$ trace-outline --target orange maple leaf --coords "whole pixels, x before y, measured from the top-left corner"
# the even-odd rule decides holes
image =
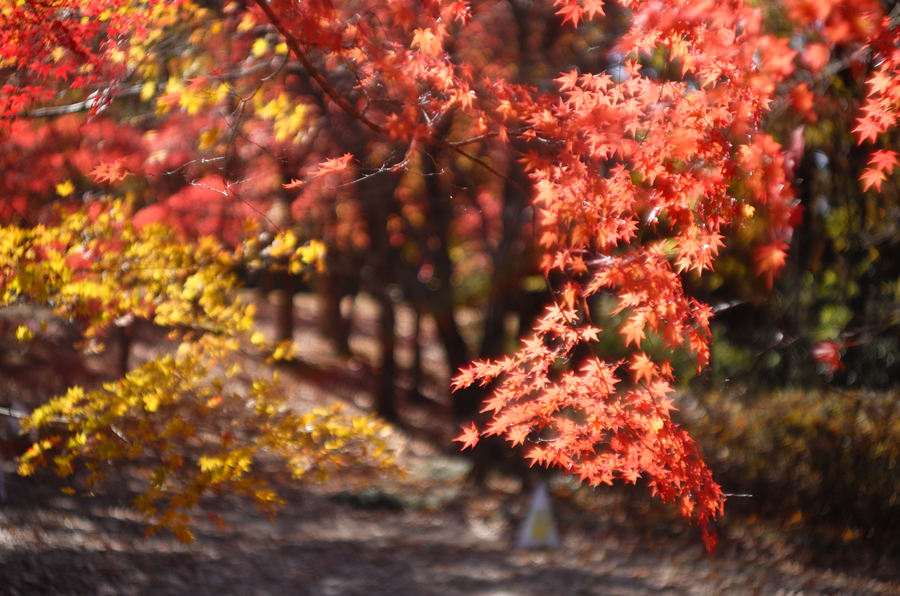
[[[603,8],[603,0],[584,0],[583,3],[585,12],[587,13],[589,19],[592,19],[596,14],[605,15]]]
[[[652,361],[645,353],[640,353],[635,356],[633,364],[629,367],[634,371],[636,383],[643,378],[649,383],[656,369],[656,365]]]
[[[463,446],[462,449],[473,448],[478,442],[480,438],[480,434],[474,423],[471,423],[469,427],[463,429],[463,433],[458,437],[453,440],[455,441],[462,442]]]
[[[816,361],[825,365],[827,374],[831,374],[838,370],[842,370],[845,366],[841,361],[840,344],[833,340],[828,340],[817,343],[810,352]]]
[[[878,191],[880,191],[882,182],[887,180],[887,175],[891,174],[898,164],[897,153],[889,150],[880,150],[873,152],[867,168],[861,177],[861,180],[864,184],[863,190],[867,190],[874,185]]]
[[[869,165],[874,168],[885,171],[886,174],[890,174],[898,163],[897,154],[896,152],[888,150],[880,150],[872,153]]]
[[[863,191],[867,191],[870,187],[875,186],[876,190],[880,192],[882,183],[887,179],[884,172],[878,169],[868,168],[862,175],[860,179],[863,183]]]
[[[442,43],[440,38],[430,29],[416,29],[414,32],[411,47],[418,48],[427,55],[433,57],[438,55],[442,49]]]
[[[564,16],[562,23],[564,24],[568,21],[572,22],[573,26],[577,27],[578,23],[582,18],[583,11],[581,7],[580,8],[576,2],[568,2],[555,14]]]
[[[526,438],[527,438],[531,431],[530,426],[517,426],[508,430],[506,434],[507,439],[515,446],[518,444],[524,444]]]
[[[349,167],[350,163],[354,158],[352,154],[349,152],[338,158],[328,159],[318,165],[316,175],[321,176],[330,173],[339,172]]]
[[[763,48],[760,57],[761,66],[768,72],[778,77],[787,77],[794,71],[793,62],[794,58],[797,54],[797,51],[790,48],[789,43],[790,39],[780,38],[775,38],[771,36],[763,36],[761,40]]]
[[[573,89],[576,87],[579,76],[578,72],[574,69],[569,72],[563,74],[555,80],[560,84],[560,91],[564,91]],[[536,156],[531,149],[527,152]]]
[[[863,117],[858,122],[858,126],[851,131],[855,133],[859,133],[859,144],[870,138],[873,142],[877,139],[877,135],[883,132],[883,128],[879,123],[875,122],[873,118],[869,117]]]
[[[784,265],[787,254],[788,245],[778,239],[775,243],[758,247],[755,256],[756,272],[765,279],[769,288],[773,286],[774,277]]]
[[[640,342],[645,338],[644,330],[643,330],[645,322],[643,316],[633,316],[626,321],[621,330],[621,334],[625,336],[625,345],[627,346],[633,342],[636,346],[640,346]]]
[[[109,183],[113,183],[123,179],[128,176],[130,172],[124,167],[121,159],[111,163],[102,163],[93,170],[90,175],[98,182],[108,181]]]
[[[715,532],[710,532],[704,528],[702,538],[708,551],[709,555],[713,555],[715,552],[718,545],[718,540]]]
[[[455,390],[467,387],[473,383],[475,379],[475,375],[472,369],[462,369],[452,381]]]
[[[802,59],[805,65],[815,74],[819,73],[829,61],[830,57],[830,50],[826,44],[818,43],[812,43],[807,46],[803,52]]]

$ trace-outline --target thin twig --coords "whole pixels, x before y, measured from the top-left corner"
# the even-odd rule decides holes
[[[265,0],[256,0],[256,4],[260,7],[278,33],[282,36],[291,51],[307,72],[319,85],[328,97],[346,113],[373,131],[384,134],[388,132],[385,128],[372,121],[354,107],[342,96],[338,92],[312,63],[308,55],[302,50],[300,42],[292,33],[283,26],[279,18]],[[512,178],[496,169],[482,159],[463,150],[451,142],[432,137],[430,141],[441,147],[447,148],[479,165],[491,173],[507,182],[525,195],[525,190]]]
[[[32,415],[28,412],[4,407],[0,407],[0,416],[5,416],[17,419],[27,419]]]
[[[368,119],[351,105],[345,98],[341,96],[312,63],[310,59],[302,49],[300,43],[289,30],[282,26],[281,22],[266,0],[256,0],[256,4],[260,7],[278,33],[282,36],[291,51],[307,72],[319,85],[330,99],[336,103],[346,113],[376,132],[382,133],[387,132],[384,128]]]

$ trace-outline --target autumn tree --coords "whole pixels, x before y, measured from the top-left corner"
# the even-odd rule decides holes
[[[697,371],[708,365],[712,308],[685,292],[684,277],[709,271],[728,230],[750,225],[762,230],[752,250],[753,270],[770,286],[785,260],[799,211],[789,153],[767,132],[769,110],[788,93],[802,101],[803,87],[791,78],[798,64],[821,70],[830,52],[846,52],[872,73],[854,133],[866,147],[885,141],[897,118],[897,72],[900,60],[895,23],[877,2],[784,2],[791,28],[769,31],[762,6],[727,0],[604,3],[597,0],[559,0],[526,5],[515,2],[318,0],[195,6],[187,2],[108,2],[72,6],[56,0],[42,3],[5,3],[2,10],[3,111],[8,133],[23,120],[87,108],[91,123],[121,109],[129,94],[153,106],[157,127],[142,133],[150,153],[141,165],[109,160],[98,165],[96,179],[117,184],[145,179],[141,223],[180,211],[184,238],[211,233],[225,245],[248,247],[239,222],[248,216],[263,225],[272,200],[291,201],[302,235],[321,236],[351,270],[365,271],[382,305],[384,367],[392,367],[390,286],[415,271],[412,300],[433,312],[453,367],[467,359],[453,316],[453,275],[461,275],[467,256],[497,249],[487,258],[496,273],[529,241],[553,300],[516,352],[505,357],[495,346],[482,353],[491,359],[463,368],[453,383],[460,393],[458,415],[474,416],[472,385],[491,385],[481,410],[490,420],[467,425],[460,440],[468,447],[493,434],[527,447],[531,462],[563,469],[594,485],[644,477],[654,492],[698,521],[711,548],[710,521],[722,512],[724,498],[690,437],[671,418],[675,354],[686,354]],[[862,175],[864,185],[878,187],[896,166],[896,153],[876,145]],[[491,21],[515,24],[520,54],[513,58],[482,35]],[[177,58],[165,60],[169,28],[187,33]],[[603,335],[621,338],[614,354],[601,348]],[[187,184],[166,188],[174,173],[185,174]],[[22,300],[28,292],[13,288],[6,301]],[[381,410],[391,416],[389,386]],[[191,130],[195,143],[173,142]]]
[[[7,86],[4,136],[4,222],[0,255],[0,288],[4,305],[47,305],[55,312],[55,322],[26,320],[14,331],[27,362],[33,344],[59,342],[61,326],[75,327],[84,352],[114,351],[120,359],[114,375],[70,374],[65,362],[38,373],[61,376],[73,386],[35,411],[28,424],[42,431],[42,439],[23,457],[20,472],[29,473],[38,465],[53,465],[60,474],[71,474],[76,460],[86,465],[90,487],[112,473],[135,473],[147,482],[134,503],[154,528],[166,528],[189,541],[191,514],[207,496],[229,491],[248,497],[267,514],[281,503],[271,484],[274,467],[300,480],[317,481],[348,467],[390,468],[391,462],[384,440],[385,428],[370,417],[347,416],[335,408],[293,413],[278,379],[257,369],[262,360],[280,360],[292,355],[290,343],[273,343],[254,327],[255,306],[239,294],[239,273],[264,269],[299,277],[321,267],[325,252],[322,242],[302,242],[292,229],[269,229],[261,246],[258,231],[271,220],[250,221],[269,205],[253,203],[265,190],[243,187],[240,200],[228,194],[244,162],[201,155],[215,145],[219,130],[194,114],[208,99],[193,98],[189,114],[169,116],[166,127],[155,130],[127,118],[141,112],[141,105],[160,91],[153,79],[126,89],[117,105],[105,105],[89,92],[79,96],[78,82],[66,79],[64,50],[52,54],[63,80],[56,89],[67,103],[34,108]],[[197,6],[157,6],[149,17],[159,28],[150,36],[156,40],[168,29],[184,50],[204,14]],[[129,332],[141,320],[170,332],[170,350],[130,360]],[[279,164],[259,158],[257,143],[247,157],[258,162],[252,183],[265,185]],[[167,55],[148,57],[142,62],[147,76],[179,65]],[[91,41],[62,26],[56,31],[77,48]],[[256,99],[264,118],[282,104]],[[14,52],[26,30],[19,29],[3,48]],[[296,133],[297,126],[281,124],[272,135]],[[205,164],[228,161],[213,177]],[[10,85],[22,83],[15,68],[8,69]],[[211,101],[227,98],[228,90],[220,90]],[[107,193],[110,184],[116,185],[117,200]],[[93,69],[92,62],[80,61],[78,68]],[[31,163],[36,170],[23,172],[22,163]],[[109,68],[122,61],[113,53]],[[165,82],[178,88],[179,77]]]

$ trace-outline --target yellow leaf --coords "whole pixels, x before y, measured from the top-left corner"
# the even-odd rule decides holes
[[[275,48],[275,53],[278,55],[282,55],[287,54],[288,50],[288,47],[286,43],[279,43]]]
[[[282,342],[277,346],[272,355],[273,360],[277,360],[292,359],[293,346],[292,341],[288,340],[283,342]]]
[[[434,33],[431,29],[415,29],[411,47],[418,48],[427,55],[434,57],[441,51],[441,40]]]
[[[251,50],[254,57],[259,58],[266,54],[269,48],[269,46],[265,39],[261,38],[257,38],[254,42]]]
[[[148,395],[144,397],[145,410],[151,413],[157,411],[160,403],[159,396],[155,395]]]
[[[208,456],[201,456],[198,460],[198,464],[201,470],[205,472],[210,472],[222,468],[223,463],[221,459],[216,457]]]
[[[75,188],[72,182],[68,180],[64,182],[56,185],[56,189],[57,193],[60,197],[65,197],[70,195],[74,192]]]
[[[16,337],[19,342],[23,342],[32,340],[35,336],[33,332],[29,328],[25,326],[19,326],[16,331]]]
[[[146,81],[143,85],[141,89],[140,98],[143,101],[148,101],[154,97],[157,88],[155,82],[151,81]]]
[[[244,13],[241,23],[237,27],[237,31],[242,32],[248,31],[253,28],[256,24],[256,19],[250,12]]]
[[[214,145],[219,135],[219,131],[218,127],[214,127],[210,129],[201,133],[200,138],[199,149],[203,150],[208,148]]]

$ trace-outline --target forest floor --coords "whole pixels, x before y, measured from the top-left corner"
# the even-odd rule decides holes
[[[30,478],[15,477],[11,463],[6,465],[10,502],[0,506],[0,596],[58,595],[323,596],[470,596],[766,594],[771,595],[900,594],[900,558],[856,537],[848,541],[824,532],[791,531],[784,524],[729,510],[719,530],[721,548],[713,558],[706,554],[698,530],[633,487],[587,490],[559,478],[549,483],[562,544],[554,550],[519,550],[514,547],[516,533],[528,507],[529,494],[515,478],[498,476],[479,489],[465,484],[468,460],[452,453],[445,443],[453,429],[438,435],[439,405],[409,409],[408,424],[424,431],[397,433],[393,438],[405,475],[386,475],[376,480],[347,477],[312,486],[280,485],[286,505],[272,522],[234,498],[224,497],[206,504],[227,521],[224,530],[204,518],[198,519],[193,544],[182,544],[166,533],[145,538],[142,520],[129,508],[129,482],[114,483],[92,498],[62,494],[64,482],[45,470]],[[351,344],[362,361],[332,359],[327,342],[314,331],[315,303],[298,300],[298,340],[303,349],[302,359],[330,374],[286,376],[295,406],[301,409],[337,398],[353,407],[367,407],[372,399],[365,389],[365,360],[374,349],[363,307]],[[440,354],[429,350],[424,342],[422,359],[440,369]]]

